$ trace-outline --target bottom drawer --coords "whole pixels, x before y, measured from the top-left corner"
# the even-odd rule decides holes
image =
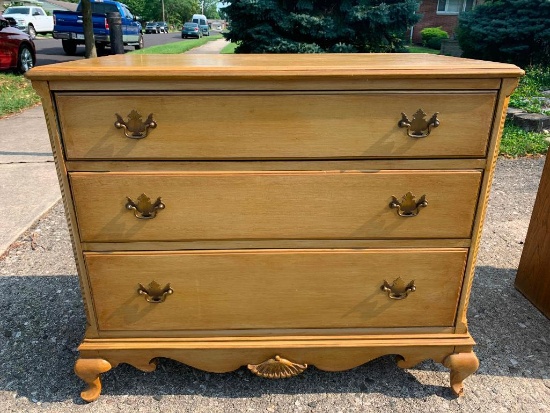
[[[332,328],[453,326],[467,253],[466,249],[406,249],[400,250],[284,250],[84,253],[100,330],[181,330]],[[407,284],[414,280],[415,290],[403,299],[390,298],[388,292],[382,289],[385,280],[391,285],[399,277]],[[152,303],[147,301],[148,295],[139,294],[140,284],[148,291],[153,280],[162,287],[170,284],[172,294],[166,294],[164,302]]]

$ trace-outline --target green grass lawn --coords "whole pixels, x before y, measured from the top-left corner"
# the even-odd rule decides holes
[[[433,49],[425,47],[413,45],[409,45],[411,46],[406,46],[406,50],[407,48],[410,53],[422,53],[435,54],[439,54],[440,50]]]
[[[538,67],[530,67],[525,69],[526,75],[520,79],[519,85],[510,98],[510,106],[516,108],[533,113],[541,113],[546,115],[550,115],[550,107],[545,106],[542,91],[550,89],[550,68]],[[509,122],[506,122],[503,134],[500,150],[502,154],[513,157],[531,155],[542,154],[547,152],[550,144],[550,134],[531,132],[527,132]]]
[[[201,46],[211,41],[220,39],[223,37],[220,33],[219,35],[205,36],[199,39],[186,40],[162,45],[147,47],[143,49],[133,51],[128,53],[143,54],[178,54],[183,53],[194,48]]]
[[[21,75],[8,73],[0,73],[0,118],[10,114],[15,113],[39,103],[40,99],[31,86],[31,82]]]
[[[548,150],[549,144],[550,134],[547,134],[535,132],[528,132],[508,122],[506,122],[502,137],[500,148],[500,154],[509,157],[520,157],[524,156],[545,154]]]
[[[232,42],[228,44],[221,50],[220,54],[231,54],[235,53],[235,50],[238,45],[238,43],[234,42]]]
[[[550,90],[550,67],[546,68],[537,66],[525,69],[526,75],[522,78],[521,78],[517,89],[513,93],[510,100],[510,106],[533,113],[542,113],[550,116],[550,107],[544,106],[544,97],[541,91]]]

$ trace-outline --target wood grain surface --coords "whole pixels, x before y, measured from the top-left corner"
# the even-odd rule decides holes
[[[514,65],[424,54],[366,54],[335,54],[291,55],[287,54],[261,55],[194,55],[190,54],[170,55],[118,55],[87,61],[76,61],[55,65],[40,66],[32,69],[27,75],[32,80],[56,80],[61,79],[65,81],[95,79],[101,81],[124,77],[125,81],[158,81],[179,78],[209,80],[221,78],[245,78],[250,81],[258,78],[283,79],[294,78],[309,79],[322,78],[326,79],[355,77],[364,80],[371,78],[399,79],[408,78],[469,78],[480,79],[510,77],[518,78],[524,72]]]
[[[347,172],[297,172],[173,173],[71,173],[70,178],[82,242],[105,242],[268,239],[315,239],[470,238],[481,177],[480,171],[453,171],[385,171],[369,173]],[[166,207],[153,219],[139,220],[125,206],[128,196],[135,201],[143,192],[154,201],[159,196]],[[414,217],[401,217],[389,205],[393,195],[400,200],[409,191],[416,195],[416,201],[425,194],[429,204]]]
[[[214,94],[198,93],[122,95],[95,93],[91,95],[57,94],[56,98],[67,159],[245,159],[348,158],[481,157],[485,156],[489,134],[496,96],[495,92],[459,93],[304,93],[218,93]],[[117,113],[126,121],[133,110],[141,114],[143,123],[151,113],[158,125],[146,138],[137,140],[125,137],[123,130],[114,127]],[[441,124],[425,138],[410,138],[405,128],[399,128],[398,124],[404,112],[411,121],[419,108],[426,113],[426,122],[436,111]],[[207,119],[202,108],[209,110]]]
[[[101,392],[100,374],[124,362],[146,371],[154,371],[156,357],[167,357],[207,371],[223,372],[277,358],[330,371],[349,369],[383,355],[397,354],[401,368],[410,368],[428,357],[451,368],[451,385],[456,394],[462,394],[462,381],[478,367],[467,325],[467,310],[482,226],[508,99],[523,71],[512,65],[441,56],[406,54],[235,55],[132,55],[128,54],[36,67],[27,74],[41,95],[73,241],[88,319],[76,372],[90,386],[81,394],[85,400],[95,400]],[[550,264],[545,258],[547,215],[536,208],[524,256],[525,270],[518,276],[539,300],[550,284],[535,267]],[[142,140],[129,139],[114,125],[117,112],[124,121],[134,109],[145,120],[150,114],[159,125]],[[410,119],[421,108],[428,118],[437,112],[440,125],[424,138],[411,138],[398,125],[403,113]],[[128,196],[135,201],[142,193],[165,204],[154,219],[140,220],[127,208]],[[416,217],[400,217],[390,205],[410,192],[429,201]],[[139,291],[154,281],[173,290],[163,303],[149,303]],[[381,287],[400,279],[406,284],[414,280],[415,290],[402,300],[391,299]],[[540,210],[548,210],[548,201],[539,194]]]
[[[201,252],[114,253],[109,254],[85,253],[100,330],[147,330],[301,328],[449,326],[453,324],[466,256],[467,249],[445,250],[410,250],[276,250]],[[150,303],[137,293],[139,282],[145,286],[154,280],[163,287],[169,283],[174,292],[162,303]],[[391,285],[400,276],[406,283],[415,280],[416,290],[403,300],[390,299],[381,287],[386,279]]]
[[[529,227],[524,246],[515,282],[516,288],[540,310],[546,317],[550,318],[550,162],[547,157],[541,178],[540,184],[533,210]]]

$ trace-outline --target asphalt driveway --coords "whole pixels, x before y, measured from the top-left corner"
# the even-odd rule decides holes
[[[448,387],[448,372],[440,365],[427,361],[412,369],[402,370],[396,366],[392,356],[386,356],[350,371],[334,373],[322,372],[312,368],[292,379],[271,381],[253,376],[245,369],[225,374],[205,373],[169,360],[162,360],[154,373],[144,373],[124,364],[103,375],[103,393],[95,403],[85,404],[78,396],[84,384],[71,372],[77,356],[76,348],[84,333],[85,321],[70,241],[61,204],[57,204],[14,244],[0,260],[0,409],[4,412],[204,412],[392,412],[550,412],[550,322],[513,288],[513,283],[545,158],[515,160],[499,159],[483,236],[469,309],[470,330],[477,343],[476,351],[481,363],[479,371],[465,381],[466,397],[455,399]]]

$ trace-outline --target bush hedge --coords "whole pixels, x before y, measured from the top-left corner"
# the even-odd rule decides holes
[[[419,0],[231,0],[224,11],[231,22],[231,28],[224,35],[227,39],[238,43],[235,53],[299,53],[398,52],[405,51],[405,41],[410,28],[421,18],[416,13]]]
[[[470,11],[460,14],[457,35],[464,57],[495,61],[513,63],[522,67],[535,64],[550,65],[550,0],[488,0],[483,4],[479,5]]]
[[[440,27],[429,27],[423,29],[420,33],[422,38],[423,46],[438,50],[441,49],[441,40],[449,38],[449,34]]]

